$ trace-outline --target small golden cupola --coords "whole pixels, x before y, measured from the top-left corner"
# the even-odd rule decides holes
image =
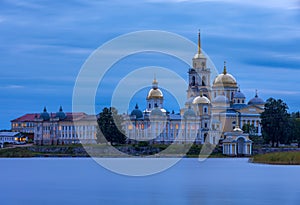
[[[157,82],[156,77],[155,75],[152,83],[152,88],[148,93],[147,97],[148,101],[150,99],[156,99],[154,98],[158,99],[156,98],[160,99],[163,99],[163,95],[162,91],[158,88],[158,80]]]
[[[232,87],[237,88],[237,82],[236,80],[231,74],[227,73],[226,62],[225,60],[224,62],[224,66],[223,73],[219,74],[215,79],[213,83],[213,87]]]

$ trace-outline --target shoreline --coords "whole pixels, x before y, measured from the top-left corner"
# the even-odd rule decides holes
[[[258,154],[251,156],[235,157],[237,156],[229,156],[223,155],[219,150],[212,152],[208,157],[199,155],[202,145],[193,145],[187,154],[176,154],[180,152],[180,146],[178,146],[178,152],[167,154],[159,153],[167,147],[167,145],[156,145],[145,147],[141,147],[134,145],[119,146],[115,147],[120,151],[120,155],[116,154],[116,155],[109,153],[114,153],[111,146],[103,145],[93,145],[83,146],[79,144],[75,145],[64,145],[42,146],[32,145],[8,147],[0,150],[0,158],[92,158],[96,157],[103,158],[206,158],[226,158],[231,159],[248,158],[249,163],[257,164],[276,165],[300,165],[300,151],[288,151],[282,152],[280,147],[277,152]]]

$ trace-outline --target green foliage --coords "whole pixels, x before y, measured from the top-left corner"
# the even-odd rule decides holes
[[[297,117],[292,114],[292,116],[290,120],[291,127],[291,131],[292,139],[293,141],[298,143],[298,147],[300,147],[300,118],[295,118]]]
[[[265,154],[257,155],[254,156],[252,161],[256,163],[276,164],[291,165],[300,165],[300,152],[277,152],[275,153],[269,153]]]
[[[266,142],[271,142],[273,147],[276,145],[277,148],[279,145],[279,143],[289,143],[290,141],[290,137],[289,133],[290,129],[289,116],[287,112],[288,107],[281,99],[277,100],[274,99],[270,97],[265,105],[265,108],[263,113],[261,113],[261,122],[263,130],[263,136]]]
[[[149,142],[147,141],[139,141],[138,144],[139,147],[148,147],[149,146]]]
[[[253,145],[263,145],[265,143],[264,139],[260,136],[254,135],[250,135],[249,137],[251,141],[252,139]]]
[[[0,149],[0,157],[6,158],[10,158],[12,157],[16,158],[23,157],[34,157],[34,153],[27,149],[28,148],[23,148],[19,147],[21,148],[14,148],[4,149]]]
[[[118,112],[115,108],[109,107],[111,108],[104,108],[100,114],[99,112],[98,120],[97,120],[99,127],[97,131],[97,142],[100,143],[110,142],[113,145],[121,144],[125,144],[126,142],[126,136],[123,134],[124,132],[122,128],[122,120],[123,122],[122,116],[118,114]]]
[[[199,156],[200,150],[201,152],[202,145],[193,144],[186,155],[189,156],[197,156],[195,157]]]
[[[254,125],[252,124],[253,125],[248,124],[244,124],[242,128],[242,130],[246,133],[247,133],[251,136],[257,135],[256,134],[256,129]]]

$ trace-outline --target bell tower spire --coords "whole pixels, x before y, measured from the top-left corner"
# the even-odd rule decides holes
[[[198,53],[200,56],[201,52],[201,41],[200,30],[199,28],[198,35]]]
[[[152,83],[152,87],[153,89],[157,89],[158,87],[158,82],[156,78],[156,74],[154,74],[153,82]]]
[[[226,61],[224,61],[224,65],[223,74],[226,75],[227,74]]]
[[[210,100],[211,85],[210,81],[211,77],[211,71],[209,67],[207,67],[207,58],[204,53],[204,52],[201,47],[201,33],[199,28],[198,33],[197,52],[194,56],[192,60],[192,66],[189,70],[188,72],[189,76],[189,84],[187,92],[187,97],[188,99],[192,97],[198,96],[202,93],[203,95],[208,97]]]

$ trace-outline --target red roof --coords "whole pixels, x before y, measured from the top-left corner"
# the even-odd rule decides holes
[[[31,122],[35,120],[35,119],[40,117],[40,113],[29,113],[31,114],[26,114],[20,117],[13,120],[10,121],[12,122]],[[68,112],[64,114],[66,114],[66,119],[65,117],[64,121],[72,121],[79,120],[87,116],[87,114],[82,112],[74,113]],[[54,118],[56,115],[56,113],[51,113],[51,117]]]
[[[40,116],[40,114],[36,113],[32,113],[30,114],[26,114],[22,116],[11,121],[12,122],[27,122],[34,121],[35,118],[39,118]]]

